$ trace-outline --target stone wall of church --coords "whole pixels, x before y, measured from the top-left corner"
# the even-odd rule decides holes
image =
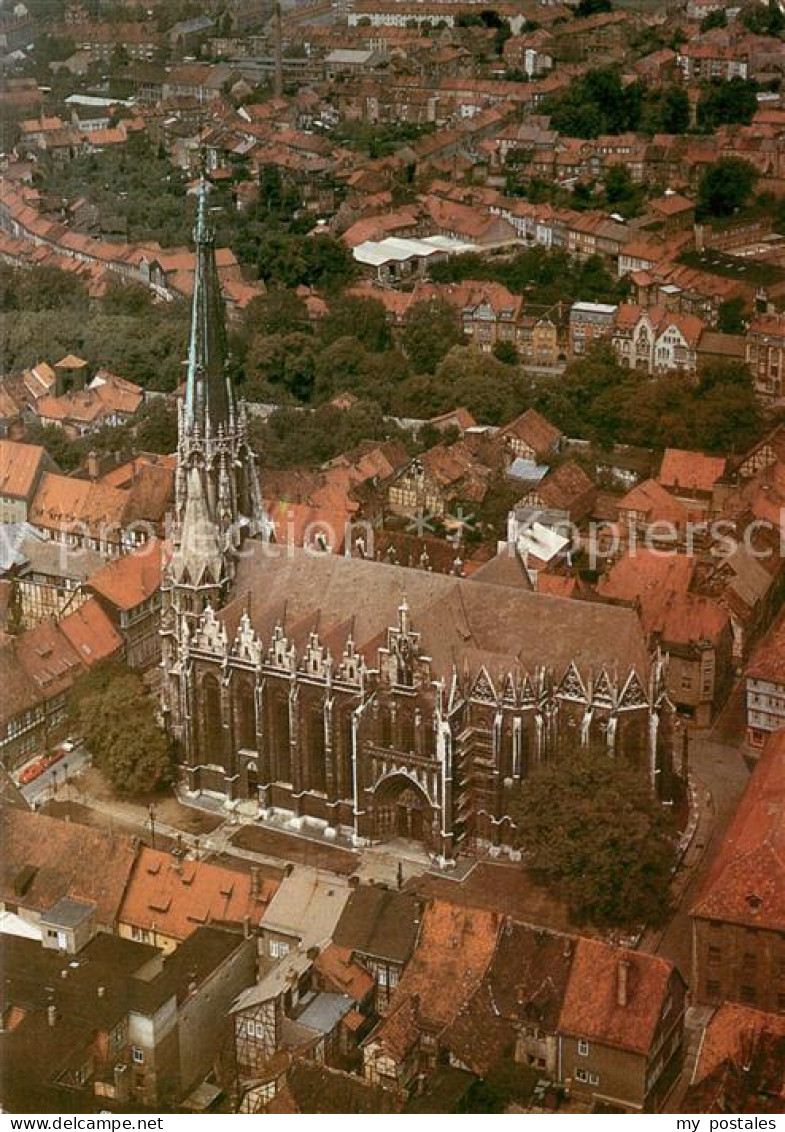
[[[667,790],[670,771],[670,706],[630,672],[623,681],[602,674],[587,682],[573,665],[560,679],[541,670],[535,679],[510,675],[494,683],[486,671],[453,679],[450,688],[432,674],[407,624],[392,630],[374,668],[369,670],[348,641],[343,658],[333,660],[314,632],[298,655],[279,627],[265,649],[246,619],[231,647],[221,621],[208,609],[195,635],[177,643],[166,681],[168,703],[180,706],[169,718],[184,743],[184,779],[189,790],[258,803],[260,817],[285,816],[294,828],[309,822],[324,829],[325,836],[347,835],[359,844],[401,837],[422,841],[438,858],[452,858],[458,848],[509,847],[514,835],[507,808],[510,792],[561,744],[607,745],[610,758],[630,760],[650,786]],[[411,634],[406,648],[394,635]]]

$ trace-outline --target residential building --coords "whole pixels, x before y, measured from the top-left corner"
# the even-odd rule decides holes
[[[177,1109],[212,1070],[230,1035],[227,1013],[237,994],[254,980],[254,940],[215,927],[199,926],[174,954],[165,957],[153,947],[103,934],[97,935],[72,958],[42,947],[35,940],[3,937],[5,1008],[14,1024],[4,1032],[3,1107],[13,1111],[70,1112]]]
[[[0,439],[0,523],[24,523],[29,519],[31,506],[42,476],[47,471],[57,472],[56,464],[42,446],[16,442],[9,439]]]
[[[258,868],[250,872],[192,859],[142,846],[127,884],[118,916],[118,932],[124,938],[150,944],[168,954],[191,935],[200,924],[210,923],[240,927],[258,924],[277,888],[277,879]]]
[[[585,302],[575,302],[570,309],[569,324],[569,341],[570,353],[576,357],[585,353],[593,342],[609,338],[617,309],[617,305]]]
[[[159,540],[154,538],[136,551],[111,560],[89,576],[85,588],[87,592],[93,594],[111,619],[124,641],[126,661],[131,668],[147,668],[161,660],[160,627],[163,547]]]
[[[769,738],[721,842],[716,857],[691,909],[693,965],[691,987],[695,1003],[715,1006],[727,1001],[781,1014],[785,1012],[785,772],[785,731],[780,731]]]
[[[16,915],[34,930],[34,935],[41,940],[45,916],[64,899],[73,899],[93,907],[93,931],[115,932],[124,895],[137,856],[138,846],[132,837],[22,809],[3,806],[0,810],[0,826],[2,830],[3,854],[0,866],[0,901],[4,912]]]
[[[382,1013],[390,1001],[417,942],[422,912],[420,903],[414,894],[368,885],[361,885],[354,888],[333,932],[334,943],[350,952],[373,977],[375,986],[374,1007],[377,1013]]]
[[[351,893],[348,883],[336,879],[333,874],[322,873],[317,869],[305,866],[294,866],[287,871],[264,913],[261,923],[260,953],[276,960],[298,949],[305,951],[312,947],[321,947],[331,938]]]
[[[560,430],[534,409],[530,408],[518,417],[500,429],[494,439],[502,443],[510,461],[516,458],[521,458],[537,462],[544,462],[558,453],[564,438]]]
[[[9,638],[0,645],[0,663],[3,667],[6,692],[0,700],[0,757],[7,768],[16,768],[36,753],[45,754],[56,741],[64,736],[67,719],[67,695],[76,680],[94,663],[119,657],[122,652],[122,639],[96,601],[87,601],[58,621],[44,621],[16,637]]]
[[[781,1113],[785,1089],[785,1015],[771,1013],[729,1002],[721,1005],[709,1020],[702,1037],[697,1060],[691,1075],[690,1086],[680,1107],[685,1112],[724,1114],[733,1111],[752,1115]]]
[[[781,619],[753,651],[745,673],[747,729],[747,743],[755,749],[761,748],[771,734],[785,728],[785,619]]]
[[[785,377],[785,315],[760,315],[751,322],[747,334],[746,360],[751,370],[756,391],[763,402],[777,405],[783,398],[783,381]]]
[[[668,694],[678,710],[701,727],[709,725],[714,714],[724,701],[733,679],[733,634],[729,614],[717,601],[691,591],[698,560],[688,555],[672,552],[666,555],[641,548],[619,559],[598,581],[597,592],[604,600],[627,602],[637,609],[652,647],[658,647],[668,654]]]
[[[693,375],[697,369],[697,349],[705,325],[697,316],[676,314],[660,308],[646,308],[624,304],[617,309],[612,323],[611,342],[620,364],[629,368],[643,371],[653,376],[673,372]]]
[[[683,1036],[686,984],[673,964],[660,957],[625,949],[616,949],[599,940],[579,938],[576,945],[558,1024],[560,1039],[560,1063],[562,1079],[567,1081],[571,1096],[631,1112],[656,1111],[672,1087]]]

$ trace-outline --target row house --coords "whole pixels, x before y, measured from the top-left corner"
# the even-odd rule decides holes
[[[123,639],[126,662],[132,669],[144,669],[160,662],[161,654],[160,624],[161,604],[160,590],[162,569],[163,549],[159,539],[151,539],[138,550],[111,560],[89,576],[84,589],[97,599]]]
[[[227,1014],[238,993],[254,981],[254,941],[217,926],[203,925],[170,957],[155,948],[90,930],[91,903],[69,897],[52,909],[51,931],[55,933],[55,946],[18,936],[4,939],[5,1004],[16,1023],[4,1039],[3,1108],[12,1111],[72,1112],[178,1109],[213,1069],[230,1035]],[[56,940],[70,938],[72,922],[86,923],[90,939],[74,955],[62,955]],[[103,860],[106,836],[91,861]]]
[[[659,308],[643,308],[623,303],[616,312],[611,333],[611,343],[621,365],[631,369],[641,370],[652,376],[667,373],[695,374],[697,368],[697,349],[705,324],[695,316],[675,314]]]
[[[444,517],[452,503],[460,500],[478,504],[484,499],[493,471],[479,459],[466,441],[460,440],[449,446],[439,444],[422,454],[394,476],[387,489],[387,505],[392,513],[407,517],[414,517],[418,515]]]
[[[55,463],[43,447],[0,438],[0,523],[19,523],[27,521],[32,502],[43,474],[47,471],[58,471]]]
[[[92,61],[103,62],[110,60],[116,51],[121,50],[132,60],[152,60],[158,48],[164,44],[165,36],[157,30],[154,22],[138,21],[131,23],[99,23],[85,22],[75,25],[71,33],[75,41],[77,50],[86,52]]]
[[[610,338],[618,306],[614,304],[604,304],[580,301],[571,305],[569,319],[569,349],[572,356],[579,356],[587,352],[593,343]]]
[[[733,678],[733,634],[728,613],[713,599],[690,592],[697,563],[693,557],[675,552],[666,555],[648,550],[637,549],[634,554],[626,554],[598,581],[597,594],[605,600],[635,604],[650,643],[661,647],[669,656],[667,680],[669,696],[677,709],[701,727],[710,725],[712,718],[724,701]]]
[[[761,400],[767,404],[775,406],[782,402],[784,392],[783,385],[785,378],[785,315],[770,314],[757,316],[748,327],[746,345],[746,361],[751,371],[756,392]]]
[[[692,993],[695,1004],[717,1006],[726,1001],[783,1015],[785,1006],[785,731],[770,735],[720,846],[709,875],[705,880],[692,907]]]
[[[785,620],[781,619],[754,651],[745,674],[747,727],[747,743],[754,748],[759,750],[772,733],[785,729]]]
[[[384,1017],[363,1044],[363,1073],[367,1081],[413,1091],[443,1064],[481,1078],[517,1064],[560,1084],[579,1105],[609,1104],[626,1112],[657,1111],[663,1102],[682,1043],[685,999],[685,981],[668,961],[604,943],[525,925],[482,909],[450,904],[437,898],[425,910],[418,946]]]
[[[520,70],[530,79],[541,78],[553,69],[553,57],[549,50],[553,38],[544,28],[538,30],[509,38],[505,43],[503,49],[503,59],[509,68]]]
[[[694,43],[685,43],[678,49],[677,64],[683,79],[686,83],[702,83],[717,79],[728,81],[734,78],[740,78],[746,80],[749,76],[749,66],[747,54],[738,48],[711,44],[701,41]]]
[[[15,638],[9,638],[0,649],[0,665],[4,692],[0,714],[0,760],[7,769],[17,768],[35,754],[50,750],[54,742],[64,736],[67,722],[67,697],[76,680],[93,664],[122,655],[122,640],[97,602],[88,602],[58,621],[45,621]]]

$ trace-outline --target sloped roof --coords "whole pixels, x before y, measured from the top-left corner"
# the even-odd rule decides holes
[[[62,618],[58,623],[59,629],[73,647],[83,664],[89,666],[113,656],[123,648],[123,640],[97,601],[91,598],[76,610]]]
[[[333,934],[335,943],[352,951],[404,964],[414,947],[419,929],[420,903],[412,893],[392,891],[369,885],[363,885],[353,890]]]
[[[21,499],[27,499],[33,491],[41,467],[51,463],[43,447],[0,438],[0,495]]]
[[[139,550],[112,560],[91,576],[87,582],[91,590],[119,609],[131,610],[152,596],[160,586],[163,560],[163,545],[158,539],[150,539]]]
[[[243,923],[247,916],[253,924],[257,924],[276,889],[277,882],[266,876],[261,878],[258,897],[252,893],[253,880],[249,873],[202,861],[178,860],[168,853],[142,847],[135,867],[128,883],[119,916],[120,922],[146,929],[151,929],[175,939],[184,940],[202,924]]]
[[[503,437],[515,437],[530,445],[537,456],[546,456],[561,440],[562,434],[560,430],[550,422],[535,409],[530,408],[514,420],[503,427],[499,435]]]
[[[394,1002],[409,999],[417,999],[417,1021],[429,1028],[440,1029],[454,1019],[459,1010],[479,987],[495,951],[501,920],[496,912],[434,900],[425,911],[417,947],[396,990]],[[379,1027],[382,1031],[386,1025],[384,1020]]]
[[[136,854],[136,840],[102,829],[94,828],[19,809],[1,809],[0,816],[3,850],[0,862],[0,889],[3,901],[44,912],[60,899],[67,896],[96,903],[99,923],[114,925]]]
[[[781,932],[785,930],[785,731],[779,731],[770,737],[739,804],[709,873],[692,908],[692,916],[730,922]]]
[[[600,941],[578,938],[559,1021],[559,1029],[566,1034],[642,1054],[649,1053],[663,1009],[674,969],[670,962],[660,957],[626,949],[616,949]],[[617,991],[618,971],[621,963],[628,964],[627,1003],[619,1005]]]
[[[658,482],[663,486],[678,489],[702,491],[710,493],[715,483],[724,475],[727,462],[726,458],[710,456],[703,453],[667,447],[663,456]]]
[[[386,638],[387,629],[398,624],[400,607],[405,596],[414,629],[421,634],[423,652],[432,658],[435,671],[447,676],[461,657],[475,664],[487,663],[490,671],[546,665],[563,672],[573,660],[579,668],[618,664],[621,672],[634,667],[642,680],[648,674],[649,656],[635,611],[531,593],[516,587],[481,585],[465,579],[353,558],[311,554],[295,549],[286,555],[272,556],[261,547],[251,545],[239,563],[235,598],[218,616],[233,620],[246,608],[262,633],[278,618],[286,628],[319,610],[319,635],[344,624],[359,651]],[[369,653],[366,663],[376,664],[376,653]]]

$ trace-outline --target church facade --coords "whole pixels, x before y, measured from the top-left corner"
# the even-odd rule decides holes
[[[225,376],[223,316],[202,195],[197,233],[198,266],[185,407],[181,414],[175,545],[164,583],[163,713],[182,750],[182,772],[186,789],[254,803],[260,818],[284,818],[294,829],[308,825],[361,844],[399,837],[420,841],[443,863],[463,850],[502,850],[515,840],[508,801],[520,782],[560,745],[603,744],[612,774],[615,760],[629,760],[640,769],[642,789],[666,790],[670,772],[672,708],[665,693],[665,658],[649,654],[634,610],[540,595],[514,587],[277,545],[269,539],[244,418]]]

